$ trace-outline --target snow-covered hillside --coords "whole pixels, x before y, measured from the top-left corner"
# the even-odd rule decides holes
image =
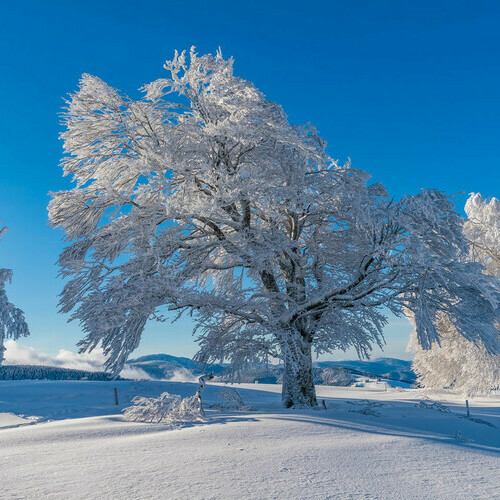
[[[2,475],[0,497],[29,499],[48,498],[220,499],[397,498],[498,498],[500,494],[498,470],[500,446],[500,398],[471,401],[471,419],[465,418],[464,401],[454,399],[435,404],[419,391],[385,391],[385,385],[373,383],[363,388],[318,387],[318,396],[326,402],[327,410],[285,410],[280,407],[280,385],[253,384],[236,386],[244,401],[257,411],[223,412],[208,408],[208,421],[173,431],[162,425],[124,422],[119,411],[136,395],[155,396],[165,391],[185,396],[194,394],[197,384],[147,381],[92,382],[88,381],[1,381],[0,386],[0,459]],[[220,402],[221,384],[210,384],[204,393],[205,408]],[[118,389],[120,404],[114,405],[113,387]]]

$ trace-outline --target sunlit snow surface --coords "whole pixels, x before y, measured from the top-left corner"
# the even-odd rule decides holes
[[[119,411],[136,395],[156,396],[165,391],[186,396],[194,394],[197,384],[168,382],[0,381],[0,498],[110,498],[206,499],[405,498],[500,498],[500,398],[471,400],[471,419],[466,419],[464,401],[444,394],[429,394],[414,390],[385,392],[383,384],[370,384],[362,388],[318,387],[318,396],[326,402],[327,410],[285,410],[280,407],[280,386],[251,384],[235,385],[246,404],[257,409],[252,412],[221,412],[208,408],[208,421],[173,431],[162,425],[124,422]],[[220,385],[211,384],[204,393],[206,407],[220,403]],[[120,405],[114,405],[113,387],[118,389]],[[434,404],[438,400],[445,408]]]

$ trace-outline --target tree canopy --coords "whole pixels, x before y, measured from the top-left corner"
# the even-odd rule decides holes
[[[312,125],[292,126],[280,105],[269,101],[251,83],[233,75],[233,59],[225,60],[221,54],[199,56],[193,50],[176,54],[164,67],[170,75],[142,87],[143,97],[135,100],[93,76],[83,75],[78,92],[70,96],[64,114],[64,173],[73,177],[74,189],[55,193],[49,207],[51,223],[65,232],[69,241],[59,260],[62,276],[69,279],[61,295],[61,310],[81,322],[86,335],[79,345],[84,351],[101,345],[108,356],[107,367],[116,372],[139,343],[147,319],[190,313],[196,321],[200,361],[230,360],[235,367],[272,356],[285,362],[283,395],[284,405],[316,405],[311,367],[311,354],[355,347],[360,356],[368,356],[373,344],[383,345],[384,308],[400,315],[404,309],[414,313],[418,342],[427,349],[439,336],[435,321],[444,310],[462,336],[474,342],[480,340],[492,352],[499,348],[493,320],[496,303],[494,287],[480,265],[465,258],[470,248],[462,233],[463,220],[457,213],[451,200],[443,193],[432,189],[394,201],[380,183],[370,183],[367,172],[333,160],[326,151],[326,145]]]

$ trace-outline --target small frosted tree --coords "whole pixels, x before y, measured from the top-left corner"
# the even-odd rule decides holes
[[[439,342],[433,342],[431,350],[422,349],[417,340],[415,332],[411,336],[409,348],[415,352],[413,368],[421,385],[427,388],[438,389],[447,388],[467,396],[488,395],[492,389],[500,388],[500,356],[491,354],[481,341],[473,342],[463,337],[457,330],[446,314],[441,314],[436,324],[439,335]],[[464,233],[470,243],[470,259],[484,264],[486,273],[495,278],[500,278],[500,202],[495,197],[485,201],[479,193],[472,193],[466,203],[465,210],[468,217],[463,228]],[[500,328],[499,313],[497,308],[496,328]]]
[[[0,364],[3,362],[5,348],[4,345],[5,340],[10,339],[16,340],[20,337],[29,335],[28,327],[24,317],[24,313],[20,309],[15,307],[8,299],[5,289],[5,283],[11,282],[13,273],[11,269],[4,269],[0,268]],[[0,239],[5,233],[8,228],[5,227],[0,230]]]
[[[61,295],[61,311],[80,321],[87,336],[79,344],[83,352],[100,345],[108,356],[107,367],[116,373],[138,344],[148,318],[161,319],[161,310],[177,316],[186,312],[194,316],[200,349],[197,358],[200,362],[231,361],[234,367],[275,357],[284,361],[283,405],[317,406],[313,381],[312,354],[354,347],[360,356],[368,356],[373,344],[383,345],[384,306],[398,315],[404,306],[415,313],[419,342],[428,347],[438,336],[435,326],[438,311],[447,311],[459,331],[473,342],[481,338],[488,350],[499,349],[490,324],[495,301],[488,278],[481,273],[479,265],[465,261],[468,245],[462,234],[462,220],[446,195],[430,189],[394,202],[381,184],[369,184],[368,173],[333,161],[326,152],[326,144],[312,126],[292,126],[280,106],[267,100],[252,84],[233,75],[233,61],[223,59],[222,54],[199,56],[192,49],[189,57],[183,52],[164,65],[170,75],[144,86],[142,98],[135,100],[93,76],[83,75],[79,90],[69,98],[64,116],[66,129],[62,134],[66,155],[62,162],[65,174],[73,177],[75,188],[54,194],[49,209],[51,224],[64,230],[69,241],[59,260],[62,276],[69,279]]]

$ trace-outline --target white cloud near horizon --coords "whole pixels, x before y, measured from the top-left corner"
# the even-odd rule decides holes
[[[82,370],[94,372],[99,371],[104,371],[104,365],[106,358],[101,349],[95,349],[91,352],[81,354],[62,349],[54,356],[36,351],[33,347],[23,345],[11,339],[5,341],[4,365],[37,365]],[[127,366],[120,373],[121,377],[136,379],[152,379],[147,373],[140,369]]]

